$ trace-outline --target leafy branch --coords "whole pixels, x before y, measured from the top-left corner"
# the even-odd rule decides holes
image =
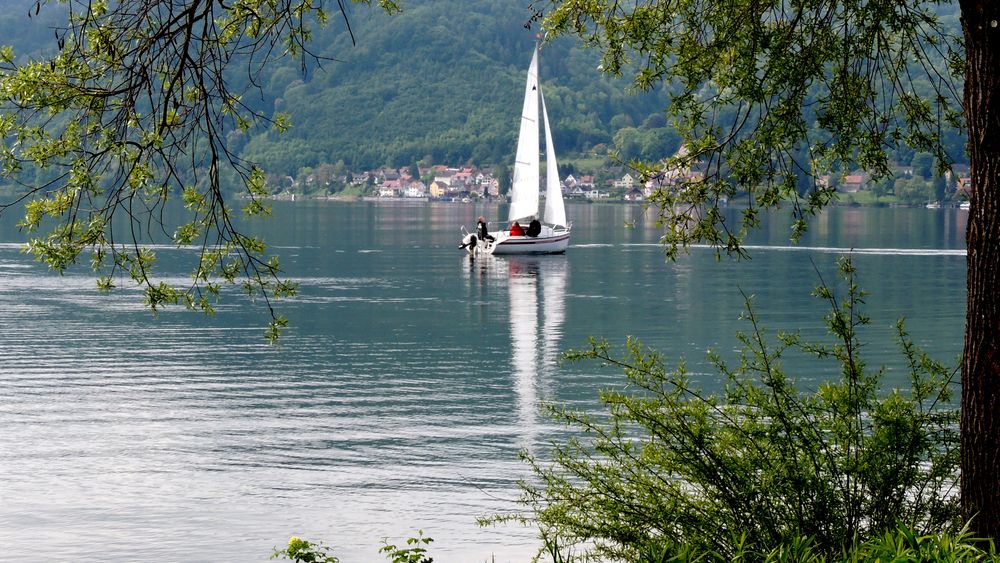
[[[67,10],[67,25],[55,29],[56,53],[36,59],[18,59],[11,48],[0,49],[0,167],[5,175],[21,185],[22,195],[0,205],[0,214],[24,204],[24,215],[18,226],[32,234],[26,250],[61,274],[89,251],[91,266],[99,274],[98,287],[109,291],[123,274],[144,288],[144,302],[154,311],[164,306],[180,304],[212,314],[222,286],[240,284],[249,297],[262,299],[271,317],[267,335],[273,341],[287,321],[275,311],[272,300],[294,295],[296,284],[282,278],[278,259],[267,255],[264,241],[244,234],[235,222],[232,202],[223,194],[223,173],[234,174],[242,188],[246,215],[266,215],[268,190],[261,169],[230,151],[226,135],[245,134],[253,127],[287,128],[287,116],[257,112],[243,101],[244,94],[257,87],[261,69],[283,57],[298,57],[304,69],[308,60],[320,60],[307,47],[314,25],[326,25],[328,17],[321,4],[312,0],[147,2],[111,2],[73,1],[50,8]],[[174,285],[156,279],[156,256],[149,243],[164,239],[199,250],[189,283]],[[167,203],[172,199],[183,200],[186,219],[174,226],[168,222]],[[245,74],[246,89],[233,90],[240,68]],[[399,10],[393,0],[378,0],[385,11]],[[346,4],[338,2],[338,9],[347,20]]]
[[[836,197],[835,188],[819,179],[824,174],[842,174],[859,167],[879,179],[890,175],[888,154],[903,146],[933,154],[941,172],[952,162],[941,140],[942,126],[963,123],[961,87],[964,62],[962,39],[936,15],[940,0],[883,0],[868,2],[813,0],[797,2],[739,0],[730,2],[699,0],[622,3],[615,0],[550,0],[534,3],[535,16],[549,36],[574,35],[603,53],[601,70],[615,76],[630,74],[636,91],[648,91],[661,82],[667,87],[666,115],[681,135],[683,145],[676,155],[658,162],[629,162],[644,180],[658,180],[661,186],[649,200],[666,232],[662,239],[671,258],[694,242],[707,242],[721,251],[743,254],[742,242],[749,230],[759,226],[762,211],[789,205],[795,218],[790,235],[795,240],[807,229],[807,219]],[[739,221],[728,221],[718,206],[739,194],[747,194],[749,203]]]

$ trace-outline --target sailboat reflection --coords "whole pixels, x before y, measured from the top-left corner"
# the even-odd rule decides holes
[[[539,383],[550,382],[555,372],[560,351],[559,344],[561,339],[565,317],[565,296],[568,265],[566,257],[544,257],[513,256],[504,258],[508,265],[508,289],[510,301],[511,364],[517,403],[517,422],[523,433],[523,448],[530,449],[536,443],[539,431],[538,412]]]

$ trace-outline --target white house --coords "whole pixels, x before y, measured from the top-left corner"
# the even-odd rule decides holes
[[[427,196],[427,187],[422,181],[413,181],[404,189],[404,197],[411,198],[422,198]]]

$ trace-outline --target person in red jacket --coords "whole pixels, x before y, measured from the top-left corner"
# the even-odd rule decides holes
[[[511,226],[509,232],[510,236],[525,236],[525,231],[516,220]]]

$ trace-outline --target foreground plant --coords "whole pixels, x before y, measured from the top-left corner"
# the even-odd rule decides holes
[[[283,549],[275,548],[271,559],[279,558],[286,559],[299,563],[339,563],[339,559],[331,553],[331,548],[319,542],[313,542],[294,536],[289,539],[287,547]],[[424,536],[423,530],[418,530],[418,535],[407,538],[404,545],[399,546],[389,543],[388,538],[384,538],[379,553],[384,554],[388,560],[394,563],[433,563],[433,558],[429,557],[426,546],[434,541],[431,537]]]
[[[1000,559],[992,544],[975,539],[965,529],[958,533],[942,532],[933,534],[919,535],[911,529],[902,527],[872,538],[865,542],[847,547],[841,554],[825,555],[819,550],[813,538],[796,536],[783,540],[781,544],[771,547],[767,552],[756,552],[741,545],[732,557],[722,557],[713,552],[699,552],[686,546],[650,548],[635,560],[644,563],[710,563],[760,561],[764,563],[826,563],[939,562],[996,562]]]
[[[629,383],[622,389],[601,392],[607,415],[578,412],[555,406],[546,407],[551,416],[583,434],[556,446],[544,459],[525,453],[536,478],[523,484],[522,500],[550,542],[585,550],[588,557],[635,561],[695,560],[703,557],[757,560],[796,537],[817,557],[832,558],[901,526],[917,535],[957,532],[961,526],[955,489],[958,481],[958,412],[950,402],[953,372],[915,348],[901,321],[895,328],[908,370],[908,390],[882,388],[884,369],[866,370],[856,330],[870,321],[860,310],[865,300],[850,259],[839,262],[846,293],[843,301],[823,282],[813,294],[829,303],[826,324],[834,340],[828,343],[807,343],[797,334],[778,333],[776,344],[769,343],[748,298],[746,318],[751,330],[737,335],[742,347],[733,365],[714,352],[708,357],[725,382],[723,392],[707,394],[693,385],[683,363],[668,373],[659,355],[630,338],[621,357],[606,342],[592,340],[589,349],[567,353],[570,360],[594,360],[623,369]],[[837,363],[840,377],[805,392],[782,367],[782,359],[794,350]],[[501,514],[492,521],[518,520],[519,516]]]
[[[299,563],[339,563],[339,559],[331,554],[331,548],[321,543],[316,543],[294,536],[289,539],[287,547],[283,549],[274,549],[271,559],[279,558],[286,559]]]
[[[405,546],[399,546],[389,543],[388,539],[383,539],[383,547],[379,548],[379,552],[385,554],[387,558],[393,563],[432,563],[433,559],[428,556],[426,546],[433,542],[432,538],[424,536],[423,530],[418,530],[418,536],[407,538]]]

